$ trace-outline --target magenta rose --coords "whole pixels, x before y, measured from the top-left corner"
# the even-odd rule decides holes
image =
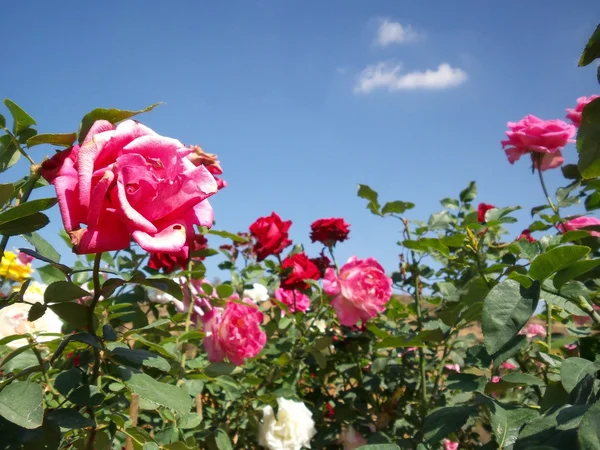
[[[290,290],[279,288],[275,290],[275,298],[282,303],[288,306],[290,312],[300,311],[304,312],[308,309],[310,304],[310,300],[308,296],[299,291],[295,290]]]
[[[576,132],[576,128],[560,120],[551,120],[545,121],[532,115],[528,115],[517,123],[508,122],[509,129],[506,133],[509,139],[501,141],[502,147],[509,147],[504,150],[510,163],[513,164],[523,156],[530,153],[534,167],[543,170],[559,167],[565,161],[560,150],[569,143]]]
[[[128,248],[131,237],[147,252],[179,253],[185,252],[194,235],[194,225],[212,226],[213,211],[206,199],[217,191],[217,184],[213,175],[202,165],[197,167],[186,157],[192,152],[177,140],[161,136],[143,125],[129,119],[116,126],[102,119],[94,123],[80,147],[75,146],[53,158],[53,166],[47,167],[48,178],[55,187],[64,225],[71,238],[75,253],[82,254],[103,252]]]
[[[221,362],[226,356],[234,365],[242,365],[247,358],[251,358],[259,354],[266,342],[266,335],[260,326],[263,320],[263,313],[251,306],[246,306],[238,303],[228,302],[225,309],[217,308],[210,311],[203,318],[206,336],[203,343],[208,355],[209,362]],[[243,301],[250,304],[251,299],[244,299]]]
[[[583,216],[570,220],[563,224],[558,225],[559,230],[563,232],[572,231],[580,229],[584,229],[590,226],[600,226],[600,220],[594,217],[588,217]],[[596,237],[600,237],[600,232],[594,231],[589,231],[591,235]]]
[[[332,305],[335,309],[341,324],[347,326],[352,326],[360,320],[365,321],[383,311],[392,294],[392,279],[386,276],[383,268],[374,258],[360,259],[354,256],[341,268],[337,276],[332,268],[327,269],[323,282],[324,290],[328,295],[333,296]]]
[[[566,117],[571,120],[574,126],[578,127],[581,125],[583,109],[591,102],[596,99],[600,97],[599,95],[593,95],[589,97],[579,97],[577,100],[577,104],[575,108],[571,109],[567,109],[567,113]]]

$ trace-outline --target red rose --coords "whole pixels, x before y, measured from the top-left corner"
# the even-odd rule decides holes
[[[281,280],[281,287],[285,289],[292,290],[296,289],[301,290],[306,289],[310,286],[304,280],[309,279],[317,280],[320,276],[320,273],[317,267],[307,256],[304,252],[300,252],[288,257],[282,262],[282,268],[286,271]]]
[[[292,223],[291,221],[283,221],[274,211],[271,216],[261,217],[254,222],[250,227],[250,233],[255,239],[255,244],[253,249],[257,257],[257,261],[261,261],[271,255],[279,255],[283,250],[293,242],[288,237],[288,231]]]
[[[323,277],[327,268],[331,267],[331,260],[322,252],[319,257],[311,258],[310,257],[310,261],[318,267],[321,277]]]
[[[536,241],[534,237],[532,236],[531,235],[531,231],[528,229],[526,229],[521,232],[521,234],[517,237],[517,241],[520,240],[525,239],[530,242],[534,242]]]
[[[148,266],[153,269],[158,270],[162,269],[164,273],[170,273],[179,268],[186,269],[189,258],[189,253],[184,248],[179,252],[174,254],[164,253],[150,253],[150,257]],[[192,252],[208,248],[208,242],[205,236],[198,234],[193,237],[188,244],[189,248]],[[198,260],[204,260],[204,257],[199,257]]]
[[[335,245],[335,243],[343,241],[348,238],[349,230],[349,224],[346,223],[343,218],[330,218],[328,219],[319,219],[312,223],[310,237],[313,242],[320,242],[329,247]]]
[[[485,217],[487,211],[495,208],[495,206],[490,204],[482,203],[481,202],[478,206],[477,217],[478,215],[478,222],[483,223],[487,222]]]

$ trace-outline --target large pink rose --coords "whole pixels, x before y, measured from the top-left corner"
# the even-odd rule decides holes
[[[506,133],[509,139],[501,141],[502,147],[509,147],[504,150],[511,165],[526,154],[531,154],[534,167],[543,170],[559,167],[565,161],[560,150],[569,143],[576,132],[576,128],[560,120],[551,120],[545,121],[532,115],[528,115],[517,123],[508,122],[509,129]]]
[[[309,308],[310,304],[310,299],[308,296],[297,290],[289,290],[281,288],[275,289],[275,298],[279,301],[288,306],[289,311],[293,313],[293,312],[298,311],[305,312]]]
[[[583,109],[591,102],[596,99],[600,97],[599,95],[593,95],[589,97],[579,97],[577,100],[577,106],[573,109],[567,109],[567,113],[566,117],[571,120],[573,124],[577,127],[581,125]]]
[[[383,311],[392,294],[392,279],[386,276],[383,268],[373,257],[362,260],[354,256],[340,269],[338,277],[332,268],[327,269],[323,282],[324,289],[327,294],[334,297],[331,304],[335,309],[341,324],[347,326],[352,326],[360,320],[365,321]]]
[[[102,119],[94,123],[81,146],[75,146],[56,156],[58,171],[49,171],[49,179],[55,187],[64,225],[71,238],[75,253],[84,254],[128,248],[131,236],[145,251],[155,252],[187,254],[189,242],[193,239],[195,225],[212,226],[213,211],[206,199],[217,191],[217,184],[213,175],[202,165],[197,167],[186,157],[192,152],[177,140],[161,136],[143,125],[131,120],[123,121],[117,127]],[[61,156],[67,156],[61,164]]]
[[[208,312],[203,318],[206,335],[203,343],[208,355],[209,362],[221,362],[226,356],[234,365],[242,365],[247,358],[251,358],[259,354],[266,342],[266,335],[260,327],[263,320],[263,313],[252,306],[246,306],[238,303],[228,302],[225,310],[216,308]],[[251,304],[251,299],[243,299],[244,302]]]
[[[588,217],[582,216],[577,218],[569,220],[569,221],[563,224],[559,224],[558,227],[562,232],[572,231],[592,226],[600,226],[600,220],[594,217]],[[600,232],[594,231],[589,231],[591,235],[596,237],[600,237]]]

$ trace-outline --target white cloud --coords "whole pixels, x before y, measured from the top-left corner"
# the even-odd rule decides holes
[[[354,88],[354,92],[358,94],[366,94],[378,89],[386,89],[390,92],[405,90],[427,89],[431,90],[436,89],[443,89],[457,86],[465,82],[468,78],[466,73],[461,68],[452,68],[449,64],[445,63],[440,64],[436,70],[417,71],[401,74],[401,64],[394,65],[386,62],[382,62],[377,64],[368,66],[360,73],[357,84]]]
[[[416,41],[421,36],[415,31],[414,31],[410,25],[403,25],[398,22],[392,21],[388,19],[382,19],[379,26],[375,43],[380,46],[386,46],[395,43],[401,44]]]

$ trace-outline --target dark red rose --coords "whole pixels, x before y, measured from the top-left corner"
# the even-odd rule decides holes
[[[189,253],[184,248],[179,252],[170,254],[166,253],[150,253],[150,257],[148,265],[151,268],[157,270],[162,270],[165,274],[170,273],[179,268],[183,270],[186,269],[189,259]],[[188,244],[189,249],[192,253],[196,251],[209,248],[207,239],[204,235],[196,234],[190,241]],[[195,257],[192,259],[204,260],[206,257]]]
[[[528,229],[526,229],[521,232],[521,234],[517,237],[517,241],[520,240],[525,239],[530,242],[534,242],[536,241],[534,237],[532,236],[531,235],[531,231]]]
[[[79,150],[79,146],[77,145],[58,152],[49,159],[42,162],[40,171],[41,175],[44,179],[50,183],[54,181],[65,160],[70,156],[73,151],[76,155]]]
[[[325,406],[326,408],[325,417],[330,419],[334,418],[335,414],[335,409],[328,403],[326,403]]]
[[[278,255],[288,246],[292,243],[288,236],[288,231],[292,223],[291,221],[283,221],[274,211],[271,216],[261,217],[254,222],[249,228],[251,235],[255,238],[255,242],[253,250],[256,255],[258,261],[262,261],[267,257],[271,255]]]
[[[311,258],[310,261],[317,266],[321,275],[321,277],[323,277],[327,268],[331,267],[331,261],[322,251],[319,257]]]
[[[482,203],[481,202],[478,206],[477,212],[478,222],[483,223],[487,222],[486,221],[485,216],[487,211],[495,208],[495,206],[490,204]]]
[[[288,257],[282,261],[282,266],[284,273],[280,283],[282,288],[290,290],[298,289],[299,290],[307,289],[309,287],[305,280],[310,279],[316,280],[320,278],[320,273],[317,267],[307,256],[304,252],[300,252]]]
[[[310,237],[313,242],[320,242],[329,247],[334,245],[338,242],[344,241],[348,238],[349,230],[349,224],[346,223],[343,218],[329,218],[327,219],[321,219],[317,220],[311,224],[311,232]]]

